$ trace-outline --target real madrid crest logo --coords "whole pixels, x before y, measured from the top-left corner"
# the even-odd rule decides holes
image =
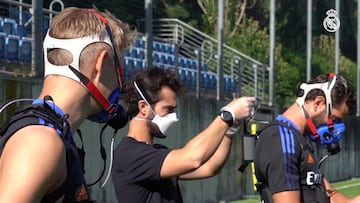
[[[340,25],[340,21],[337,15],[337,14],[336,10],[332,9],[331,9],[326,12],[326,17],[323,21],[323,27],[324,27],[326,31],[331,32],[335,32],[339,29]]]

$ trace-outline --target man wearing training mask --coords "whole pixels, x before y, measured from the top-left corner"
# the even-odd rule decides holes
[[[236,132],[239,120],[248,117],[256,101],[255,97],[242,97],[232,101],[220,110],[218,115],[208,127],[194,137],[181,148],[175,149],[169,149],[165,146],[153,143],[155,137],[163,138],[167,136],[167,130],[174,122],[178,121],[175,111],[177,105],[176,98],[180,90],[180,84],[174,72],[158,68],[147,68],[137,73],[133,81],[128,81],[124,87],[123,98],[130,118],[128,135],[122,139],[114,152],[114,161],[112,175],[118,202],[125,203],[141,202],[146,203],[183,203],[177,179],[199,179],[214,176],[222,167],[229,153],[233,134]]]
[[[354,109],[356,102],[351,86],[343,76],[332,74],[322,74],[307,83],[303,83],[300,87],[297,100],[283,113],[277,116],[275,120],[269,124],[262,130],[256,143],[254,161],[255,165],[255,172],[258,182],[257,186],[263,203],[360,203],[360,196],[350,198],[339,192],[334,189],[321,172],[320,167],[321,159],[317,157],[310,140],[316,142],[318,146],[326,145],[330,154],[334,154],[340,151],[338,142],[342,137],[345,131],[345,125],[343,121],[348,114]]]
[[[34,203],[73,202],[90,202],[87,185],[83,175],[81,155],[77,151],[72,135],[86,119],[100,123],[108,124],[115,129],[123,127],[127,122],[127,115],[119,104],[120,90],[123,82],[120,64],[119,62],[124,52],[132,43],[135,33],[130,30],[129,26],[107,12],[101,12],[94,9],[88,9],[69,7],[55,16],[43,42],[43,50],[45,66],[45,77],[40,95],[31,105],[25,106],[15,112],[0,129],[0,203],[19,203],[30,202]],[[95,135],[89,135],[88,138],[99,140]]]

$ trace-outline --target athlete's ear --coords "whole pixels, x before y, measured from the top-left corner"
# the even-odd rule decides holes
[[[101,74],[99,73],[101,73],[104,66],[105,61],[106,63],[106,59],[108,56],[108,52],[107,50],[104,50],[100,51],[96,58],[95,63],[95,69],[96,79],[100,79],[99,78]]]
[[[145,117],[146,116],[148,111],[149,111],[149,106],[144,100],[140,100],[138,101],[138,105],[139,113],[140,115]]]
[[[324,109],[322,108],[326,108],[326,100],[324,96],[318,96],[316,97],[315,97],[314,101],[312,107],[313,105],[313,110],[314,112],[321,111]]]

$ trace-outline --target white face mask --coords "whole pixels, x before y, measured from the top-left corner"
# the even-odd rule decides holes
[[[167,114],[164,116],[160,116],[153,110],[151,106],[142,93],[137,85],[135,81],[134,80],[134,85],[137,91],[144,100],[148,105],[155,116],[151,121],[153,123],[157,126],[162,134],[161,136],[157,135],[155,136],[161,138],[162,138],[166,137],[166,133],[170,126],[174,123],[178,121],[179,121],[175,112]],[[134,117],[135,120],[140,120],[149,121],[148,119],[138,118],[140,117]]]

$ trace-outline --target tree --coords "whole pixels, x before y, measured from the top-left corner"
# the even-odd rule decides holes
[[[252,7],[256,4],[256,0],[224,0],[224,15],[225,29],[224,33],[226,36],[233,37],[237,32],[238,28],[245,16],[245,10]],[[198,4],[202,11],[204,15],[204,20],[208,22],[208,25],[212,25],[211,26],[210,30],[217,30],[218,8],[218,0],[197,0]]]

